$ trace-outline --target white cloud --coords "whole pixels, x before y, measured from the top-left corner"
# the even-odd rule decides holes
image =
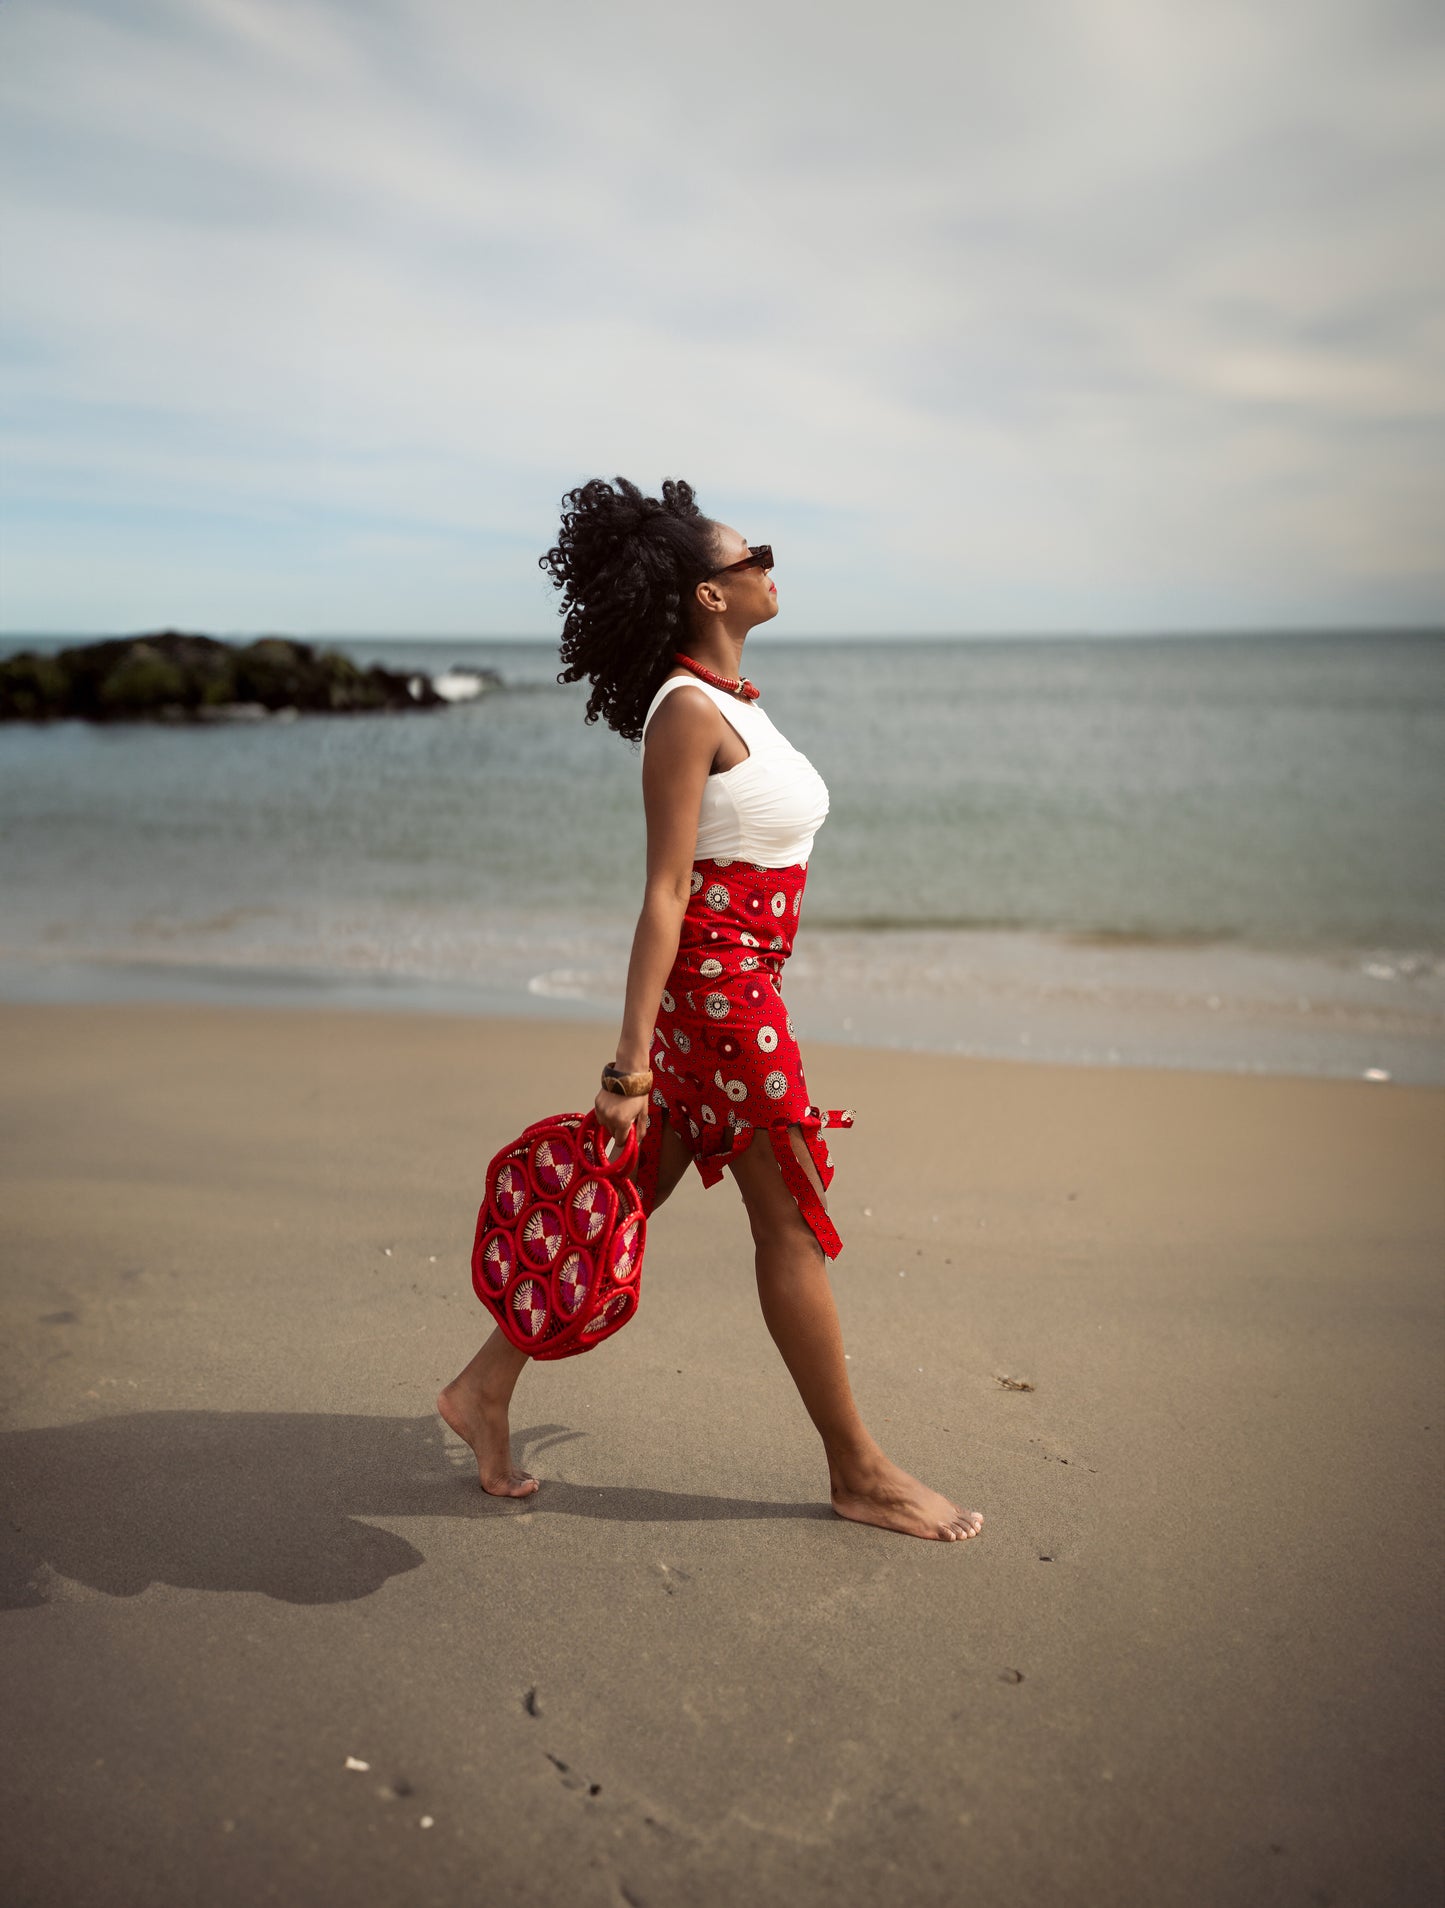
[[[83,7],[14,0],[0,15],[7,511],[3,620],[8,627],[118,627],[159,618],[225,626],[545,630],[550,613],[534,569],[564,487],[590,474],[689,475],[706,507],[780,546],[785,607],[807,629],[1104,627],[1428,616],[1441,610],[1442,268],[1432,229],[1440,182],[1445,60],[1424,10],[1334,0],[1260,8],[1088,0],[1010,8],[739,6],[722,15],[659,5],[273,4],[250,0]]]

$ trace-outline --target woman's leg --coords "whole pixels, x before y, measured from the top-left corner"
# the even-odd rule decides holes
[[[464,1370],[438,1396],[437,1409],[448,1426],[471,1447],[476,1457],[481,1488],[489,1494],[514,1497],[530,1496],[538,1487],[538,1479],[513,1463],[510,1444],[509,1401],[530,1355],[515,1348],[500,1330],[496,1328]],[[665,1119],[653,1211],[675,1189],[693,1156]]]
[[[746,1205],[756,1249],[757,1282],[764,1318],[825,1447],[834,1509],[844,1517],[923,1537],[953,1541],[977,1535],[984,1521],[977,1511],[964,1511],[893,1464],[875,1443],[859,1416],[846,1372],[841,1331],[823,1252],[785,1183],[765,1134],[760,1144],[755,1141],[729,1162]],[[800,1129],[789,1129],[794,1151],[826,1206],[825,1194]]]
[[[538,1488],[536,1478],[512,1462],[508,1414],[511,1395],[530,1355],[514,1347],[499,1329],[495,1329],[467,1366],[438,1396],[437,1409],[448,1426],[471,1447],[476,1458],[481,1488],[489,1494],[514,1497],[528,1496]]]

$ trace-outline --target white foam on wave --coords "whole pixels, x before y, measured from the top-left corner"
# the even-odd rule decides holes
[[[486,680],[478,671],[462,668],[448,668],[432,679],[432,685],[437,694],[450,703],[474,700],[482,695],[487,685]]]
[[[528,993],[542,998],[582,1000],[597,992],[596,977],[576,970],[557,969],[531,976],[527,984]]]

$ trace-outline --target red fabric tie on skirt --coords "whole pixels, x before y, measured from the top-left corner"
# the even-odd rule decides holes
[[[773,870],[726,858],[697,860],[675,961],[662,993],[650,1060],[653,1077],[651,1116],[639,1157],[636,1182],[646,1213],[654,1207],[664,1114],[692,1152],[705,1186],[717,1184],[729,1159],[748,1145],[756,1128],[766,1129],[783,1177],[827,1257],[836,1259],[843,1245],[791,1143],[788,1126],[799,1126],[825,1189],[835,1170],[821,1128],[853,1125],[851,1112],[816,1108],[810,1101],[794,1029],[782,999],[780,974],[793,945],[806,879],[806,864]]]

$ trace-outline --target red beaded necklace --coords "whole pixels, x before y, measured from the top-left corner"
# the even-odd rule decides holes
[[[732,680],[719,676],[680,652],[675,652],[675,661],[681,664],[705,682],[721,691],[732,693],[746,700],[756,700],[760,698],[760,691],[749,679]]]

